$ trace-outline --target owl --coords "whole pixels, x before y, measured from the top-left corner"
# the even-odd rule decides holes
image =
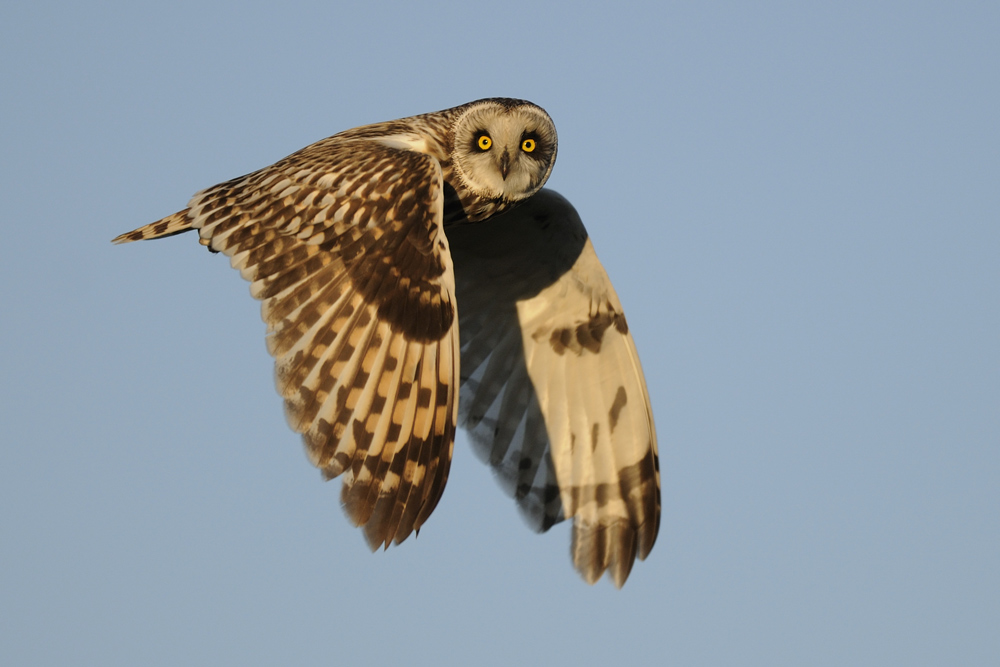
[[[545,110],[525,100],[491,98],[440,111],[347,130],[313,144],[265,168],[196,193],[183,211],[116,237],[116,244],[197,230],[201,244],[228,257],[261,302],[268,351],[275,359],[275,381],[290,427],[302,435],[307,456],[326,478],[342,477],[341,504],[351,522],[361,527],[372,550],[399,543],[422,527],[438,503],[448,478],[457,424],[462,426],[532,527],[541,532],[566,519],[573,519],[571,554],[576,569],[589,584],[606,573],[621,588],[636,558],[645,559],[656,539],[660,517],[659,465],[653,418],[642,372],[620,303],[573,207],[557,193],[542,189],[555,163],[558,134]]]

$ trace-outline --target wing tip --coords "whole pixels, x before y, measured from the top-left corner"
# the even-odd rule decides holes
[[[118,245],[134,241],[154,239],[183,233],[194,229],[188,217],[189,208],[120,235],[111,240],[112,244]]]
[[[640,540],[639,531],[624,521],[616,521],[608,525],[589,526],[574,521],[571,546],[571,555],[575,568],[587,584],[593,585],[607,573],[616,589],[621,589],[629,577],[637,556],[643,561],[646,554],[637,554]]]

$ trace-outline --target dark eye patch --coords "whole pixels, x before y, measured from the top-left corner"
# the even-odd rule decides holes
[[[489,133],[489,132],[484,129],[478,129],[471,135],[470,148],[473,152],[485,152],[479,145],[479,141],[483,136],[490,138],[492,144],[492,138]]]
[[[548,152],[549,148],[548,144],[541,138],[537,132],[531,130],[527,130],[522,133],[520,141],[521,145],[527,140],[531,140],[535,142],[536,149],[531,152],[524,154],[533,159],[542,159],[542,156]]]

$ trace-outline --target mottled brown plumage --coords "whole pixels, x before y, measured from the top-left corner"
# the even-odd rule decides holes
[[[558,147],[555,129],[544,110],[523,100],[489,99],[438,112],[349,130],[311,145],[270,166],[195,194],[187,209],[115,238],[116,243],[162,237],[194,229],[208,249],[225,254],[251,285],[252,296],[261,300],[269,351],[275,358],[275,379],[291,428],[302,434],[308,456],[327,478],[341,476],[343,508],[374,548],[400,542],[423,525],[440,499],[449,471],[459,406],[459,312],[463,337],[473,342],[460,361],[477,367],[484,358],[510,372],[463,380],[462,393],[474,416],[492,387],[521,410],[540,399],[565,402],[530,411],[519,434],[522,454],[511,464],[509,424],[500,424],[490,439],[482,435],[483,416],[465,419],[478,445],[493,451],[487,457],[537,529],[574,516],[573,562],[590,583],[609,568],[620,587],[637,555],[643,559],[652,546],[659,520],[658,463],[648,399],[621,309],[608,284],[595,292],[600,298],[585,314],[569,316],[551,289],[566,277],[606,280],[578,222],[569,221],[566,205],[546,193],[532,197],[549,177]],[[523,332],[498,326],[508,342],[481,351],[482,335],[467,322],[488,320],[491,307],[504,303],[518,311],[522,302],[498,297],[488,303],[472,295],[458,311],[449,235],[470,244],[458,254],[466,261],[478,244],[468,232],[508,223],[516,235],[526,215],[549,211],[571,235],[570,248],[531,257],[532,269],[502,277],[510,285],[535,281],[539,268],[550,277],[544,303],[553,316],[510,321],[539,344],[526,344],[549,364],[539,366],[510,347]],[[612,359],[627,366],[582,364],[589,372],[611,372],[607,390],[549,391],[542,373],[572,374],[578,359]],[[474,260],[462,273],[475,273]]]

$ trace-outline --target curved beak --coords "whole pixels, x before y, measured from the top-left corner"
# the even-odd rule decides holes
[[[505,149],[501,157],[499,166],[500,170],[503,180],[506,180],[509,172],[510,164],[510,157],[508,151]]]

